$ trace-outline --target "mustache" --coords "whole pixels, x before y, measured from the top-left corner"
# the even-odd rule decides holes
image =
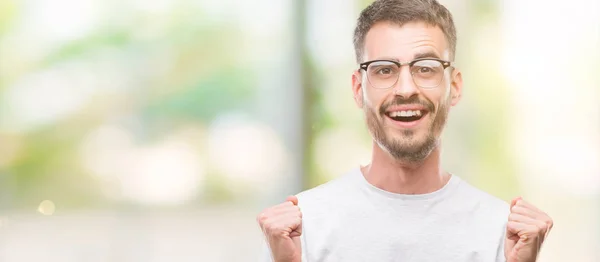
[[[393,100],[381,106],[379,111],[380,115],[384,115],[388,108],[392,106],[407,105],[415,105],[415,104],[424,106],[429,112],[433,112],[435,108],[434,107],[433,103],[432,103],[428,101],[419,99],[417,96],[412,96],[407,99],[404,98],[399,96],[395,96]]]

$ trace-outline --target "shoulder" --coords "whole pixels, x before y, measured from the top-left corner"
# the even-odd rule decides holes
[[[355,195],[357,188],[357,172],[360,172],[359,169],[354,169],[339,177],[330,181],[310,189],[301,192],[296,195],[299,201],[299,205],[303,211],[307,209],[326,208],[342,201],[347,201],[348,197]]]
[[[472,185],[466,181],[461,179],[460,182],[458,193],[459,198],[468,203],[471,208],[475,208],[479,214],[484,215],[488,215],[492,217],[496,217],[500,218],[504,221],[508,216],[510,212],[509,204],[503,200],[484,191]]]

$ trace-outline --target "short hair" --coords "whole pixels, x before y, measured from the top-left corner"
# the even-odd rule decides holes
[[[353,37],[356,59],[358,63],[364,62],[362,60],[366,35],[373,25],[380,22],[389,22],[401,26],[407,23],[414,22],[424,22],[430,25],[439,27],[444,34],[449,46],[451,59],[454,59],[457,38],[454,22],[451,14],[448,9],[434,0],[376,0],[361,12],[357,22]]]

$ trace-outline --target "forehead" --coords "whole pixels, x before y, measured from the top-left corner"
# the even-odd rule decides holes
[[[365,38],[365,43],[363,55],[363,61],[382,59],[392,59],[405,62],[413,60],[418,54],[431,53],[440,58],[445,60],[449,60],[450,56],[446,39],[442,31],[439,27],[422,22],[412,22],[400,25],[388,22],[379,22],[372,26]]]

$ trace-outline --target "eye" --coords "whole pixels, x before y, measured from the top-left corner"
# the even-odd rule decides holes
[[[398,65],[391,61],[387,61],[381,60],[383,61],[375,61],[368,66],[367,73],[371,80],[382,79],[391,79],[396,78],[399,72],[399,68]]]
[[[417,75],[423,77],[431,77],[439,74],[443,71],[443,67],[441,63],[441,62],[434,60],[422,60],[417,62],[411,67],[411,71],[413,74],[413,76]]]
[[[383,67],[377,70],[377,74],[387,75],[392,74],[394,70],[390,67]]]
[[[417,69],[417,73],[423,74],[432,73],[434,71],[433,68],[427,67],[421,67]]]

